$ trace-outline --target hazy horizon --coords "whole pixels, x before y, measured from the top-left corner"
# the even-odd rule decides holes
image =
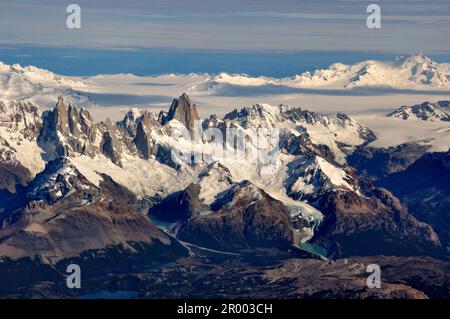
[[[99,74],[108,74],[129,73],[141,76],[148,76],[172,73],[178,74],[201,73],[217,74],[223,72],[234,74],[247,74],[251,76],[265,76],[279,78],[293,76],[308,71],[312,72],[318,69],[324,69],[337,62],[348,64],[369,60],[392,61],[398,56],[411,54],[412,52],[401,54],[378,52],[325,51],[257,51],[172,49],[166,48],[142,49],[130,51],[91,49],[61,48],[54,47],[24,46],[10,47],[6,49],[0,46],[0,61],[10,65],[18,63],[23,66],[30,65],[49,70],[55,73],[67,76],[91,76]],[[450,62],[450,54],[431,54],[427,56],[440,63]]]
[[[217,0],[152,0],[132,0],[121,3],[116,1],[80,0],[75,1],[81,8],[81,29],[70,29],[66,27],[66,7],[69,3],[53,0],[36,1],[32,0],[3,0],[0,4],[0,45],[50,45],[59,47],[113,49],[159,48],[231,50],[322,50],[337,51],[346,50],[364,52],[406,52],[419,51],[429,54],[450,54],[450,42],[447,37],[450,24],[450,2],[443,0],[416,0],[412,1],[386,0],[371,1],[359,0],[315,0],[250,0],[246,1],[230,0],[225,2]],[[367,29],[367,6],[372,3],[381,5],[382,29]]]

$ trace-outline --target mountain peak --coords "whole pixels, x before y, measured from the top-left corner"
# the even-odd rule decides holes
[[[190,102],[190,98],[184,91],[183,94],[178,98],[181,100],[188,101],[189,104]]]
[[[78,170],[72,163],[69,157],[60,157],[52,161],[48,162],[44,170],[36,176],[35,180],[27,187],[30,189],[29,195],[34,199],[43,199],[50,203],[54,203],[54,202],[72,194],[75,193],[75,190],[80,191],[92,188],[94,187]]]
[[[189,97],[185,92],[178,98],[174,99],[169,110],[168,114],[163,118],[162,123],[163,125],[174,119],[180,121],[188,129],[192,130],[194,126],[194,122],[200,120],[196,106],[196,105],[192,103]]]
[[[433,62],[430,58],[423,54],[423,53],[418,52],[416,53],[415,53],[401,57],[398,60],[402,62],[403,63],[413,62],[414,63],[418,63]]]
[[[437,103],[423,102],[425,103],[409,106],[403,106],[392,112],[386,115],[389,117],[393,117],[398,118],[405,120],[413,119],[417,120],[430,121],[450,121],[450,110],[448,109],[449,101],[441,101]]]

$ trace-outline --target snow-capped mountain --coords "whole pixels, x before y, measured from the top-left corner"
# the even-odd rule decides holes
[[[78,108],[72,104],[66,105],[61,96],[53,110],[44,112],[41,119],[36,115],[37,126],[30,142],[43,164],[42,158],[52,159],[61,156],[70,156],[77,167],[90,181],[97,186],[102,178],[99,174],[106,174],[140,196],[163,196],[186,187],[191,183],[197,181],[197,176],[203,171],[202,164],[192,166],[190,163],[174,163],[171,155],[173,149],[196,154],[193,148],[196,144],[202,152],[214,151],[210,146],[215,143],[193,142],[186,136],[179,138],[173,133],[183,128],[192,128],[195,121],[199,121],[195,106],[185,94],[178,99],[174,99],[170,113],[157,115],[147,112],[135,110],[127,113],[124,119],[115,123],[110,121],[95,123],[87,110]],[[285,106],[256,105],[231,112],[220,119],[213,116],[204,121],[202,125],[206,128],[214,128],[225,131],[226,127],[232,127],[243,133],[253,128],[280,128],[281,156],[275,164],[275,174],[285,175],[284,166],[295,157],[310,152],[316,152],[335,165],[339,162],[344,163],[346,155],[356,146],[373,140],[374,136],[371,131],[342,114],[334,118],[321,116],[315,113]],[[247,179],[264,186],[268,191],[278,192],[280,187],[267,185],[267,179],[260,175],[261,167],[249,161],[236,161],[235,156],[218,156],[213,153],[206,156],[205,166],[218,161],[225,166],[235,181]],[[260,148],[254,140],[249,140],[244,147],[254,151]],[[20,157],[27,152],[18,150],[15,155],[23,165],[31,165]],[[8,141],[14,148],[20,142],[9,137]],[[21,104],[25,110],[32,104]],[[144,173],[135,175],[136,170]],[[231,147],[228,152],[235,152]],[[285,192],[283,197],[288,198]]]
[[[4,235],[10,237],[13,220],[22,220],[15,227],[27,227],[27,216],[45,202],[45,209],[53,211],[53,207],[84,207],[91,204],[103,211],[107,204],[100,200],[102,192],[132,206],[134,210],[145,210],[150,207],[150,214],[158,219],[170,224],[167,229],[180,239],[212,249],[236,250],[271,246],[279,248],[311,241],[327,248],[331,254],[340,254],[335,246],[344,238],[359,240],[369,231],[376,232],[381,246],[396,250],[406,245],[403,241],[391,240],[400,236],[410,242],[418,232],[424,234],[418,242],[410,245],[411,251],[421,251],[427,247],[434,251],[440,244],[430,226],[417,222],[387,193],[377,191],[371,183],[360,178],[346,162],[346,158],[358,147],[362,147],[376,138],[371,130],[342,113],[332,116],[324,116],[296,107],[257,104],[230,112],[221,118],[213,115],[201,122],[195,104],[184,94],[173,101],[168,112],[157,114],[133,109],[120,121],[95,122],[86,109],[79,109],[73,104],[66,105],[63,97],[59,97],[53,110],[41,113],[38,107],[26,101],[5,103],[3,125],[6,135],[4,150],[10,155],[3,158],[0,167],[11,175],[11,182],[1,187],[14,192],[16,184],[22,183],[22,189],[15,195],[24,198],[3,203]],[[21,170],[11,169],[11,157],[23,168],[31,166],[25,155],[32,148],[46,167],[35,179],[31,169],[25,179]],[[391,211],[397,211],[408,223],[400,225]],[[269,139],[262,142],[252,133],[259,130]],[[19,148],[27,131],[27,149]],[[262,160],[254,161],[252,154],[263,154]],[[28,208],[20,210],[15,203],[24,203]],[[134,239],[144,236],[139,230]],[[30,229],[43,229],[40,224]]]
[[[403,106],[387,115],[389,117],[393,117],[398,118],[403,120],[407,120],[414,119],[412,120],[435,121],[450,121],[450,101],[441,101],[436,103],[424,102],[424,103],[411,106]]]
[[[46,108],[51,108],[58,96],[62,95],[67,102],[71,102],[80,107],[95,106],[116,106],[125,107],[129,104],[144,105],[164,100],[163,96],[172,96],[183,90],[193,96],[220,96],[224,97],[274,95],[288,95],[306,90],[339,90],[348,90],[362,88],[424,90],[441,90],[445,93],[450,87],[450,63],[438,63],[420,53],[398,58],[394,61],[383,61],[367,60],[350,65],[336,63],[325,69],[310,71],[287,78],[275,78],[264,76],[254,77],[243,74],[166,74],[155,76],[137,76],[130,74],[114,74],[85,77],[63,76],[32,66],[8,65],[0,62],[0,99],[16,100],[25,98]]]
[[[117,247],[115,252],[121,254],[123,250],[136,253],[146,247],[155,250],[158,262],[160,257],[185,255],[186,251],[176,242],[160,230],[147,218],[139,210],[135,196],[127,190],[106,177],[100,187],[95,186],[83,176],[69,158],[61,157],[46,164],[46,168],[28,186],[23,197],[19,194],[13,200],[12,209],[1,212],[0,219],[0,255],[15,259],[38,256],[44,263],[55,263],[67,257],[77,257],[86,252],[99,251],[104,256],[107,250]],[[149,256],[151,261],[155,256]]]
[[[86,88],[86,83],[80,78],[75,78],[60,76],[50,71],[32,66],[22,66],[18,64],[8,65],[0,61],[0,99],[9,100],[26,99],[30,101],[47,107],[54,103],[55,98],[61,95],[79,105],[93,105],[93,101],[89,97],[78,92],[78,90],[82,90]]]
[[[428,87],[445,88],[449,86],[450,68],[450,64],[440,64],[421,54],[417,53],[409,56],[399,57],[394,62],[385,62],[369,60],[351,65],[339,64],[333,64],[329,69],[323,70],[318,70],[311,74],[305,73],[296,77],[293,82],[298,86],[323,86],[336,85],[342,88],[369,87],[415,88],[422,87]]]
[[[14,191],[17,185],[26,186],[36,174],[43,170],[45,163],[41,156],[42,151],[37,144],[37,140],[42,123],[41,112],[40,108],[36,105],[28,101],[0,101],[0,146],[0,172],[2,176],[0,180],[0,188],[5,188]]]
[[[190,87],[189,92],[197,94],[216,95],[233,95],[240,88],[264,88],[269,92],[273,91],[299,88],[308,89],[343,89],[366,88],[413,89],[428,89],[432,88],[443,90],[450,88],[450,64],[446,63],[439,64],[422,54],[418,53],[398,58],[394,61],[380,61],[370,60],[348,65],[340,63],[333,64],[327,69],[322,69],[311,72],[307,72],[288,78],[252,77],[247,75],[237,74],[233,75],[222,73],[211,77]]]

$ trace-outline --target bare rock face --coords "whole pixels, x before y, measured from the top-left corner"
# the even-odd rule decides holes
[[[136,110],[130,110],[121,121],[118,122],[118,126],[124,129],[129,136],[134,136],[136,133],[136,126],[137,128],[136,121],[140,115],[138,111]]]
[[[314,237],[313,241],[322,246],[327,247],[329,255],[336,257],[346,256],[383,254],[400,256],[413,255],[432,255],[439,256],[442,252],[441,244],[432,227],[427,224],[420,222],[407,212],[400,202],[385,189],[373,189],[371,196],[360,196],[352,192],[331,192],[321,197],[318,205],[325,218]]]
[[[200,188],[199,184],[191,184],[184,190],[172,194],[161,203],[155,206],[150,209],[150,214],[154,216],[159,220],[166,222],[178,222],[176,221],[184,222],[201,212],[209,209],[208,206],[204,205],[199,198]]]
[[[321,157],[332,163],[335,161],[335,155],[327,145],[323,144],[317,144],[313,143],[309,134],[304,130],[301,134],[297,136],[289,133],[281,135],[279,145],[280,149],[284,150],[288,153],[292,155],[299,155],[316,154]]]
[[[393,147],[385,148],[377,148],[365,146],[358,147],[347,159],[348,163],[357,170],[358,174],[365,176],[375,181],[387,178],[392,174],[403,171],[406,169],[418,159],[427,152],[430,147],[429,145],[425,145],[414,142],[410,142]]]
[[[102,140],[100,144],[100,149],[102,153],[108,157],[111,161],[117,165],[121,166],[120,146],[116,138],[110,131],[107,131],[103,133],[103,135]]]
[[[64,102],[64,100],[62,96],[58,96],[58,101],[55,107],[55,109],[53,113],[53,122],[55,126],[56,130],[58,130],[66,134],[70,132],[68,113],[67,108]]]
[[[450,150],[446,152],[430,153],[424,155],[403,171],[395,173],[380,181],[380,185],[389,189],[408,207],[408,211],[418,219],[431,225],[439,235],[443,245],[445,245],[448,252],[450,252]]]
[[[137,125],[136,134],[133,141],[141,156],[145,159],[149,159],[153,155],[155,155],[155,144],[152,137],[152,132],[156,131],[161,130],[161,125],[149,112],[145,112],[139,120]]]
[[[163,125],[174,119],[175,119],[182,123],[187,129],[192,130],[194,127],[194,122],[200,120],[197,110],[196,105],[192,103],[188,95],[185,93],[178,98],[173,101],[167,115],[163,118],[162,123]]]
[[[386,115],[389,117],[399,118],[403,120],[416,119],[424,121],[443,121],[450,122],[450,114],[449,101],[440,101],[440,102],[433,104],[429,102],[424,102],[424,103],[411,106],[403,106],[393,112]]]
[[[39,135],[38,142],[43,149],[54,158],[62,156],[81,154],[93,156],[98,152],[98,147],[94,145],[97,139],[98,125],[94,123],[92,118],[88,111],[83,109],[79,111],[74,105],[70,104],[67,108],[61,95],[58,102],[53,110],[48,112],[44,112],[43,117],[43,125]]]
[[[177,230],[177,237],[183,240],[195,243],[199,245],[216,249],[235,250],[244,250],[254,248],[274,248],[287,250],[293,242],[293,230],[290,220],[289,210],[279,201],[274,199],[262,190],[247,181],[237,184],[228,190],[211,205],[211,211],[207,211],[197,214],[181,224]]]

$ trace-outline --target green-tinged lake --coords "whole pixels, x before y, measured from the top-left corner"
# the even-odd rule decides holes
[[[298,248],[311,253],[325,257],[326,257],[328,253],[327,250],[323,247],[314,244],[308,243],[301,243],[296,245],[294,245]]]

